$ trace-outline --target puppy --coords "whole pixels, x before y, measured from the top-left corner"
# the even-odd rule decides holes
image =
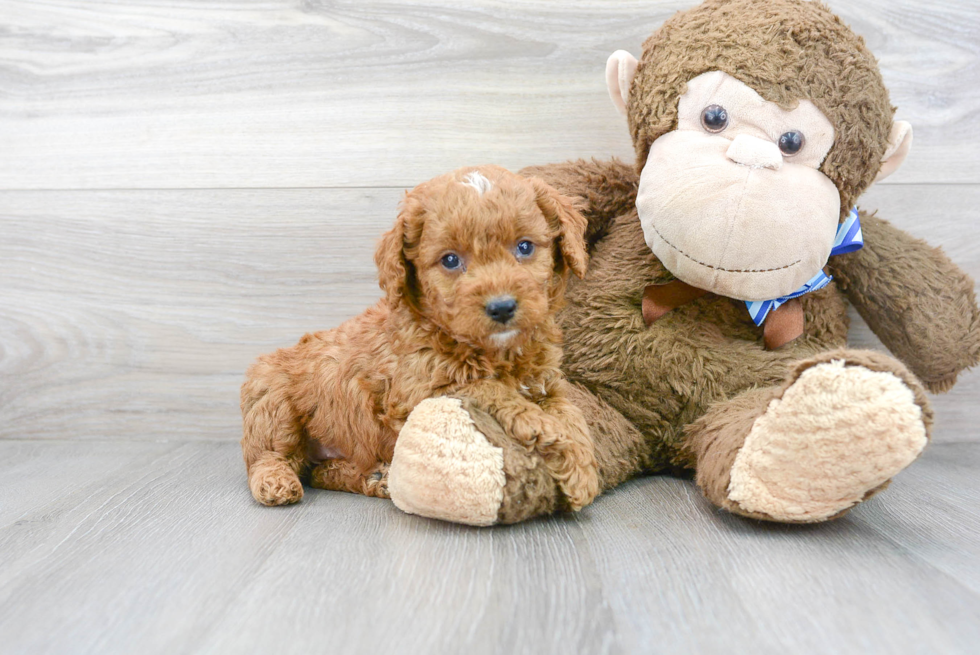
[[[262,357],[249,369],[241,394],[244,429],[242,444],[251,492],[261,504],[278,505],[297,502],[303,497],[302,477],[315,487],[387,497],[387,470],[398,434],[413,408],[425,398],[454,394],[472,398],[493,415],[510,436],[539,451],[574,511],[588,504],[599,492],[593,444],[581,412],[565,398],[567,383],[559,369],[561,359],[560,334],[553,315],[561,303],[569,269],[582,278],[588,261],[583,238],[586,222],[569,201],[540,180],[523,178],[496,166],[461,169],[419,185],[405,196],[394,227],[382,237],[375,257],[385,297],[367,311],[332,330],[305,335],[298,344]]]

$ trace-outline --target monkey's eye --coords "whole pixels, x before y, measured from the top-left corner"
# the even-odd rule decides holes
[[[523,240],[518,243],[517,247],[517,251],[518,257],[528,257],[534,252],[535,248],[534,244],[530,241],[526,240]]]
[[[780,150],[784,155],[789,156],[795,155],[803,148],[805,141],[804,135],[800,132],[794,130],[781,135],[778,142],[778,146]]]
[[[715,134],[722,131],[729,125],[729,116],[726,109],[718,105],[711,105],[703,110],[701,117],[701,122],[704,129]]]
[[[458,255],[454,253],[446,253],[441,259],[442,266],[449,270],[456,270],[460,268],[462,261]]]

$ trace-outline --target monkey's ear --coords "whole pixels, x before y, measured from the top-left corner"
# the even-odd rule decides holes
[[[626,106],[628,99],[630,86],[638,65],[638,60],[625,50],[617,50],[608,58],[606,66],[606,79],[608,92],[613,103],[621,114],[626,115]]]
[[[417,221],[421,220],[423,209],[417,199],[407,195],[403,202],[394,227],[383,235],[376,250],[375,257],[379,278],[379,285],[385,292],[390,305],[394,305],[402,299],[410,306],[417,306],[415,274],[414,266],[405,255],[406,234]]]
[[[888,145],[882,159],[882,164],[874,182],[881,181],[896,171],[901,165],[909,154],[913,138],[912,126],[907,121],[895,121],[892,126]]]
[[[569,268],[578,278],[583,278],[586,272],[588,257],[584,236],[587,225],[586,219],[573,205],[571,200],[538,178],[529,178],[535,190],[536,204],[551,224],[557,224],[559,234],[556,240],[560,252],[556,253],[556,271],[563,274]]]

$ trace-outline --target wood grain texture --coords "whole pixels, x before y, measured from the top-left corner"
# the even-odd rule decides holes
[[[689,481],[652,477],[624,484],[579,514],[482,531],[404,515],[386,501],[312,490],[298,507],[259,507],[248,494],[239,447],[238,385],[255,356],[355,315],[379,297],[372,258],[375,240],[392,222],[403,189],[462,164],[493,162],[512,168],[582,156],[633,158],[624,122],[611,107],[602,81],[605,58],[618,47],[636,52],[655,25],[696,0],[476,2],[393,0],[3,0],[0,4],[0,654],[301,652],[465,653],[974,653],[980,640],[980,371],[968,372],[950,394],[934,398],[938,417],[934,444],[881,495],[835,523],[805,527],[764,525],[723,514],[708,505]],[[980,17],[975,0],[831,0],[831,4],[878,55],[899,116],[915,124],[915,146],[906,167],[864,198],[861,204],[944,249],[976,278],[980,275],[980,137],[972,117],[980,110]],[[882,347],[858,318],[851,332],[855,346]]]
[[[400,192],[361,190],[91,192],[6,192],[0,201],[4,239],[0,240],[0,380],[0,436],[122,438],[239,438],[238,388],[248,364],[260,354],[295,343],[304,332],[333,327],[380,298],[373,259],[374,242],[393,221]]]
[[[492,162],[511,167],[583,156],[632,156],[625,123],[613,109],[604,88],[604,61],[614,49],[625,48],[638,54],[642,41],[665,19],[694,0],[535,2],[368,1],[327,2],[216,0],[189,3],[116,0],[4,0],[0,18],[0,188],[178,188],[388,186],[408,185],[465,164]],[[980,109],[980,16],[974,0],[835,0],[829,4],[867,40],[879,59],[899,115],[916,125],[915,150],[910,162],[890,182],[978,182],[980,138],[973,119]]]
[[[379,299],[373,256],[375,240],[393,222],[401,192],[397,189],[0,192],[0,332],[0,438],[239,439],[238,387],[248,364],[260,354],[294,343],[304,332],[333,327]],[[941,246],[975,278],[980,277],[980,225],[974,219],[980,188],[969,185],[890,185],[871,190],[863,204],[911,232]],[[967,372],[951,393],[935,397],[938,441],[980,441],[980,372]],[[858,318],[853,329],[856,346],[882,347]]]
[[[313,652],[456,653],[626,653],[645,652],[970,653],[980,639],[980,584],[975,563],[980,554],[978,519],[980,444],[934,445],[883,494],[837,522],[815,526],[777,526],[739,519],[710,508],[690,481],[655,477],[627,483],[579,514],[490,529],[476,529],[406,516],[386,501],[311,489],[300,506],[263,508],[249,497],[237,445],[216,443],[140,444],[0,441],[0,553],[0,651],[46,654]],[[60,486],[59,492],[42,498],[18,489],[25,475]],[[82,459],[89,471],[65,485],[59,463]]]
[[[229,476],[243,466],[238,449],[230,445],[222,450],[202,443],[176,444],[144,444],[141,452],[106,443],[33,448],[43,455],[31,463],[39,480],[52,481],[48,463],[71,461],[81,455],[99,451],[109,464],[95,483],[84,484],[0,529],[0,549],[5,557],[0,573],[0,642],[5,653],[189,652],[199,636],[224,612],[232,610],[231,601],[267,559],[306,508],[277,513],[251,513],[251,497]],[[4,503],[15,491],[4,486]],[[4,442],[4,451],[23,446]]]

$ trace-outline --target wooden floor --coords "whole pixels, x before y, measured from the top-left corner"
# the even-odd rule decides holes
[[[710,508],[690,481],[655,477],[632,481],[604,496],[580,514],[491,529],[475,529],[405,515],[387,501],[312,489],[297,507],[269,509],[253,503],[244,485],[238,445],[218,442],[0,441],[3,476],[0,485],[0,652],[7,653],[485,653],[975,653],[980,642],[980,482],[980,443],[936,444],[883,495],[834,523],[800,528],[745,521]]]
[[[257,355],[356,314],[378,297],[371,251],[407,187],[461,165],[494,162],[513,168],[577,157],[632,157],[626,127],[605,95],[605,56],[620,47],[638,54],[641,42],[661,21],[695,0],[524,2],[224,0],[0,0],[0,654],[278,652],[510,653],[978,653],[980,645],[980,371],[968,372],[950,394],[933,398],[938,417],[933,445],[887,492],[836,523],[805,528],[764,525],[712,510],[689,481],[648,477],[622,486],[579,514],[483,531],[406,516],[384,501],[314,490],[295,508],[259,508],[248,495],[239,450],[237,392],[245,367]],[[835,0],[830,3],[876,52],[899,115],[915,126],[915,145],[905,168],[863,197],[860,204],[943,249],[972,275],[980,278],[980,13],[976,0]],[[853,344],[881,348],[863,322],[854,321]]]

